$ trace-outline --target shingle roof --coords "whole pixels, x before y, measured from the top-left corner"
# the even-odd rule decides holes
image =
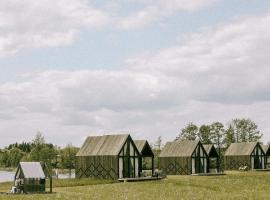
[[[23,173],[25,179],[26,178],[45,178],[45,175],[40,163],[41,162],[20,162],[19,164]]]
[[[95,136],[91,136],[87,138],[82,146],[76,156],[92,156],[111,155],[118,155],[125,142],[129,136],[128,134],[124,134],[122,135],[113,135]]]
[[[162,150],[159,156],[160,157],[190,157],[194,151],[197,146],[199,142],[199,140],[192,141],[190,140],[184,140],[186,141],[181,141],[167,142],[163,149]]]
[[[225,156],[229,156],[246,155],[251,155],[251,154],[255,147],[258,143],[259,142],[244,142],[240,143],[232,143],[226,151],[225,154]]]

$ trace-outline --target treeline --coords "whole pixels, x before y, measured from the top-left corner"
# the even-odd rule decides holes
[[[0,151],[0,167],[16,167],[20,161],[39,161],[47,164],[48,167],[62,169],[75,169],[75,156],[79,149],[70,144],[63,148],[58,147],[50,143],[47,143],[41,133],[37,133],[32,142],[25,142],[12,144]],[[220,122],[214,122],[210,124],[204,124],[199,126],[191,122],[181,129],[180,133],[175,140],[194,140],[199,139],[204,144],[214,144],[218,150],[221,156],[231,143],[238,142],[246,142],[259,141],[262,136],[255,122],[249,119],[233,119],[224,125]],[[153,148],[155,155],[155,167],[159,166],[157,158],[162,149],[161,146],[161,137],[159,137]]]
[[[176,138],[176,140],[192,140],[199,139],[204,144],[213,144],[220,148],[227,148],[231,143],[259,141],[263,136],[258,129],[258,127],[255,122],[250,119],[246,119],[234,119],[228,122],[226,126],[219,122],[214,122],[211,124],[206,124],[199,126],[193,123],[189,123],[187,126],[182,129],[180,133]]]
[[[5,148],[0,150],[0,166],[5,168],[12,167],[17,167],[20,161],[39,161],[47,164],[48,167],[52,168],[67,169],[71,169],[75,168],[75,156],[79,149],[69,144],[65,148],[61,148],[50,143],[47,143],[41,133],[37,133],[34,139],[30,142],[25,142],[12,144]]]

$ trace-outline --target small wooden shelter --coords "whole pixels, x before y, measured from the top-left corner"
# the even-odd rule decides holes
[[[204,144],[203,146],[208,156],[208,164],[209,168],[208,166],[209,171],[207,172],[212,173],[217,173],[219,169],[220,161],[219,155],[216,149],[213,144]]]
[[[270,164],[270,158],[269,160],[270,154],[270,145],[268,144],[266,145],[261,145],[264,151],[265,155],[265,168],[269,168],[268,167]]]
[[[102,136],[92,136],[88,137],[77,154],[76,157],[76,170],[75,174],[76,178],[94,178],[111,179],[115,180],[125,178],[134,178],[139,177],[139,166],[140,154],[135,144],[130,135],[106,135]]]
[[[232,143],[226,151],[224,157],[225,169],[228,170],[237,170],[241,167],[245,167],[245,166],[252,170],[255,169],[265,169],[265,154],[259,142],[243,142],[241,143]]]
[[[46,178],[40,162],[20,162],[18,166],[17,170],[15,174],[14,185],[19,192],[28,193],[40,193],[45,192]]]
[[[186,175],[193,174],[208,173],[208,156],[201,142],[198,140],[193,141],[189,140],[184,141],[178,141],[170,142],[166,143],[159,156],[159,167],[165,174],[170,175]]]
[[[147,140],[135,140],[134,142],[141,156],[140,158],[139,165],[139,171],[142,172],[143,170],[151,170],[153,176],[154,170],[154,154],[151,147],[148,142]],[[146,161],[148,160],[151,159],[151,168],[149,169],[149,166],[144,166],[143,163],[149,164]]]

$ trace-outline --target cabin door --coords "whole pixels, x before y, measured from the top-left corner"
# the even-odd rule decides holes
[[[196,168],[196,172],[199,173],[203,173],[203,163],[201,161],[200,157],[197,157],[195,161],[196,161],[195,164]]]
[[[260,169],[261,168],[261,164],[258,156],[255,156],[254,159],[254,169]]]

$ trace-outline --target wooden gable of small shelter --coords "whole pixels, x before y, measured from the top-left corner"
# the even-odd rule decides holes
[[[205,150],[208,155],[208,157],[212,157],[215,158],[219,157],[218,153],[216,149],[213,144],[203,144],[203,146]]]
[[[219,168],[220,163],[218,162],[220,162],[220,158],[218,153],[214,145],[212,144],[203,144],[203,146],[208,156],[208,161],[209,171],[210,173],[214,173],[218,172],[218,171],[220,167]]]
[[[159,167],[165,174],[170,175],[180,175],[191,174],[208,173],[208,166],[207,164],[208,160],[208,156],[203,146],[199,140],[192,141],[190,140],[185,140],[182,141],[167,142],[161,152],[159,156]]]
[[[266,145],[261,145],[263,150],[264,150],[265,156],[265,168],[268,168],[270,165],[269,161],[270,163],[270,157],[269,159],[270,155],[270,145],[268,144]]]
[[[264,169],[265,167],[265,154],[259,142],[244,142],[240,143],[232,143],[226,151],[224,157],[225,170],[237,170],[241,167],[247,166],[250,169]]]
[[[15,174],[14,185],[21,191],[25,193],[34,193],[45,192],[46,178],[40,162],[20,162],[17,168],[17,170]]]
[[[130,135],[125,134],[123,135],[111,135],[95,136],[91,136],[87,138],[82,146],[76,156],[76,168],[75,172],[76,178],[88,178],[86,177],[94,178],[113,179],[115,180],[121,178],[131,178],[139,176],[139,162],[140,154]]]
[[[154,168],[154,154],[151,147],[148,142],[147,140],[134,140],[134,142],[137,148],[140,153],[141,156],[139,164],[140,172],[142,172],[144,170],[152,170],[152,174],[153,176]],[[149,159],[147,158],[151,158],[151,169],[145,168],[143,166],[143,160]]]
[[[261,145],[267,157],[269,157],[270,155],[270,145],[268,144],[266,145]]]

